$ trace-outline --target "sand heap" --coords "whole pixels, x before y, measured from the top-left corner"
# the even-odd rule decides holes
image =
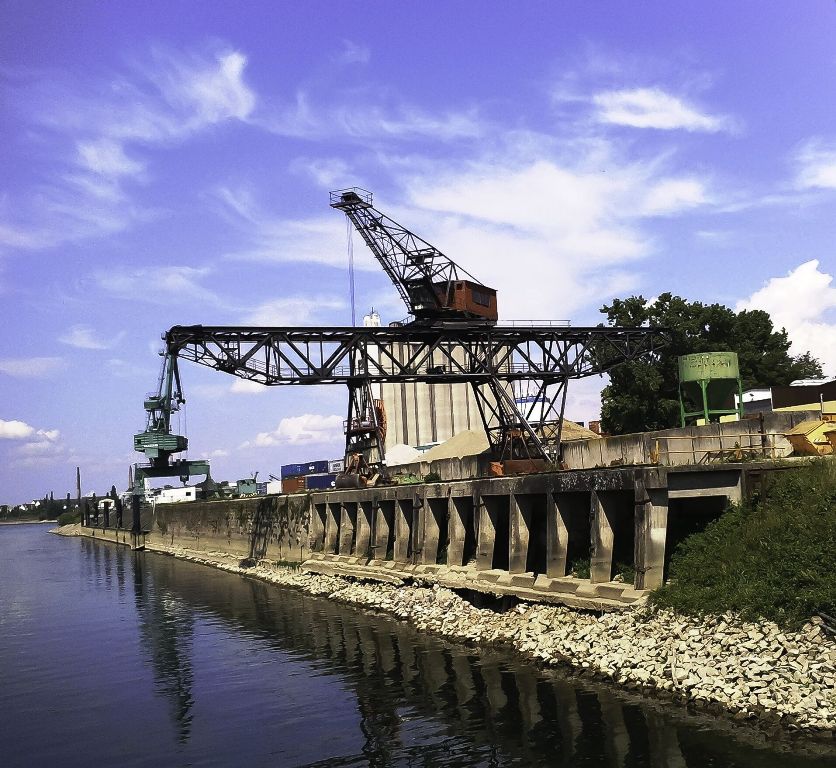
[[[420,456],[420,461],[429,462],[441,459],[460,458],[481,454],[490,446],[485,433],[471,430],[467,430],[457,434]]]
[[[420,461],[422,456],[421,452],[412,447],[405,444],[396,444],[387,450],[386,455],[386,464],[391,467],[414,463]]]

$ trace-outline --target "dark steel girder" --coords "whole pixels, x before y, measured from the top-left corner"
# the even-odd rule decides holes
[[[539,381],[546,386],[605,372],[615,365],[655,352],[662,344],[661,333],[651,328],[578,327],[428,326],[397,326],[380,328],[195,326],[174,326],[164,335],[168,351],[179,357],[266,385],[354,384],[361,380],[385,383],[410,382],[433,383]]]

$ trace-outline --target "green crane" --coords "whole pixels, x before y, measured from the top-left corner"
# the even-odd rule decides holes
[[[184,484],[193,475],[209,475],[209,460],[172,459],[173,455],[188,449],[188,440],[184,435],[171,434],[171,416],[185,403],[179,374],[177,350],[168,344],[165,352],[161,353],[163,360],[156,392],[149,393],[143,403],[147,416],[145,430],[134,435],[134,449],[146,456],[147,463],[134,465],[132,495],[133,533],[140,533],[140,505],[145,491],[144,482],[147,477],[178,477]]]

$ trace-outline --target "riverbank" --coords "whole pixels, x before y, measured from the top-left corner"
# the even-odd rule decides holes
[[[645,695],[665,698],[689,707],[768,728],[805,734],[823,740],[836,739],[836,644],[817,623],[810,622],[798,632],[787,631],[768,621],[745,622],[730,615],[696,618],[644,606],[617,613],[598,616],[558,606],[521,604],[503,613],[476,607],[450,590],[426,580],[401,587],[383,583],[354,581],[342,577],[321,575],[264,562],[244,568],[238,558],[221,552],[206,553],[155,545],[148,549],[282,586],[288,586],[356,606],[388,613],[418,628],[459,641],[507,646],[545,666],[563,666],[577,674],[602,679]],[[83,535],[79,525],[54,530],[63,535]]]

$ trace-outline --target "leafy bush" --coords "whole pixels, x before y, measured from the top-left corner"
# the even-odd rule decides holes
[[[73,524],[80,521],[80,515],[70,511],[61,513],[58,517],[58,522],[59,526],[63,526]]]
[[[569,569],[569,573],[576,578],[581,579],[589,579],[591,574],[591,562],[589,557],[584,558],[577,558],[570,563]]]
[[[669,570],[669,584],[654,592],[650,599],[656,604],[689,613],[711,613],[738,612],[746,619],[766,618],[786,626],[798,625],[818,611],[833,613],[836,608],[836,461],[830,458],[817,460],[801,468],[778,472],[766,482],[762,493],[748,504],[733,507],[702,531],[685,539],[672,557]]]

